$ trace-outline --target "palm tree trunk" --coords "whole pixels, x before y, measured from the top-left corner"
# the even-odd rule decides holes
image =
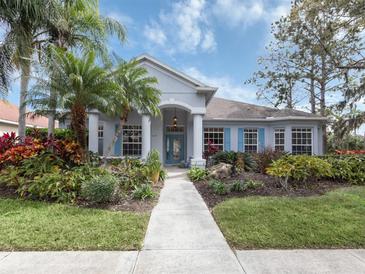
[[[56,93],[54,89],[52,88],[51,87],[50,94],[49,110],[48,119],[48,137],[50,137],[54,135],[55,123],[56,105]]]
[[[25,138],[26,122],[26,103],[28,91],[30,75],[30,71],[31,67],[30,59],[26,59],[22,61],[21,70],[21,81],[20,90],[19,107],[18,128],[18,134],[22,140]]]
[[[82,148],[85,154],[86,148],[86,118],[87,116],[85,107],[83,105],[75,103],[71,108],[71,126],[74,131],[78,142]]]

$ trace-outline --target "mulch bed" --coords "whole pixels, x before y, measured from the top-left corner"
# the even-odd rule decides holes
[[[144,213],[152,211],[152,210],[157,203],[159,198],[160,192],[163,186],[163,182],[159,182],[153,186],[153,190],[158,194],[152,199],[147,199],[143,201],[141,200],[136,200],[129,197],[122,198],[121,200],[116,203],[100,204],[91,204],[81,200],[77,202],[77,206],[87,208],[93,208],[104,209],[114,211],[124,211],[139,212]],[[11,188],[0,185],[0,198],[4,198],[17,199],[18,197],[17,193],[15,188]],[[52,202],[51,200],[46,202]]]
[[[303,197],[317,195],[322,195],[331,190],[342,187],[351,186],[351,184],[327,180],[315,181],[310,181],[304,184],[291,185],[289,189],[285,190],[280,184],[277,179],[265,174],[250,172],[247,172],[231,178],[222,179],[223,183],[229,184],[235,180],[256,180],[264,183],[264,187],[256,189],[249,189],[242,192],[229,192],[228,194],[222,195],[215,194],[209,186],[207,181],[196,182],[195,186],[205,201],[208,207],[212,208],[219,203],[230,198],[238,197],[259,196],[278,196]]]

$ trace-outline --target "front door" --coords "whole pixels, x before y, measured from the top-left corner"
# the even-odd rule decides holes
[[[166,136],[166,164],[177,164],[183,161],[184,161],[184,135],[182,134],[171,134],[167,135]]]

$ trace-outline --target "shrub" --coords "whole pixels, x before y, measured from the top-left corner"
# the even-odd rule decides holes
[[[194,182],[200,181],[205,179],[207,177],[208,173],[209,172],[205,169],[200,168],[196,167],[192,167],[188,172],[188,177]]]
[[[135,199],[143,200],[151,198],[153,198],[157,195],[156,194],[153,190],[150,184],[143,184],[140,186],[135,186],[133,191],[132,193],[132,197]]]
[[[273,162],[274,161],[279,159],[285,155],[285,152],[277,151],[276,151],[272,149],[266,149],[265,151],[253,154],[252,155],[253,159],[255,163],[254,169],[256,172],[266,174],[266,170]]]
[[[361,185],[365,184],[365,156],[358,156],[352,155],[354,156],[330,156],[325,158],[332,166],[332,175],[334,179],[348,182],[352,184]]]
[[[26,131],[26,136],[28,136],[32,138],[39,139],[44,141],[48,139],[48,129],[46,128],[40,128],[42,129],[36,128],[27,128]],[[53,138],[59,140],[76,140],[75,136],[72,130],[71,129],[55,128],[54,131]]]
[[[16,133],[14,132],[10,132],[12,133],[4,133],[0,138],[0,154],[3,153],[9,149],[15,146],[20,140],[20,138],[16,136]]]
[[[233,180],[232,186],[231,184],[230,190],[234,192],[243,192],[245,189],[245,184],[243,180],[235,180],[234,182]]]
[[[272,176],[279,177],[282,185],[287,188],[289,180],[304,182],[310,178],[315,179],[332,176],[331,164],[326,161],[316,157],[305,155],[294,156],[290,155],[291,156],[286,156],[276,161],[267,169],[267,173]]]
[[[158,150],[154,149],[152,149],[149,153],[146,160],[146,167],[147,175],[149,178],[153,183],[157,183],[159,181],[160,177],[160,173],[162,169],[162,165],[160,160],[160,156]]]
[[[245,190],[248,189],[252,189],[254,190],[260,188],[264,186],[264,183],[260,181],[256,180],[249,180],[245,182],[244,188]]]
[[[239,173],[244,171],[248,171],[254,168],[254,162],[251,155],[247,153],[230,151],[221,151],[217,153],[212,157],[213,161],[213,165],[214,164],[224,163],[231,164],[233,168],[233,173]]]
[[[220,195],[224,195],[228,193],[227,187],[226,186],[222,181],[216,180],[211,180],[210,182],[209,180],[209,185],[211,189],[212,189],[214,193]]]
[[[105,175],[92,176],[91,180],[84,181],[81,187],[81,197],[88,201],[95,203],[103,203],[110,202],[112,198],[114,190],[117,180],[113,175],[109,174]]]

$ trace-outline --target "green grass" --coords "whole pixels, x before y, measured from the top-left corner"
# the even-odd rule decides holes
[[[149,214],[141,214],[125,212],[114,212],[105,210],[81,208],[66,205],[8,199],[0,199],[0,250],[133,250],[141,247],[149,218]]]
[[[226,238],[234,247],[239,249],[262,248],[352,248],[365,247],[365,187],[352,187],[337,190],[322,196],[294,198],[284,197],[255,197],[231,199],[221,203],[212,210],[216,220]]]

